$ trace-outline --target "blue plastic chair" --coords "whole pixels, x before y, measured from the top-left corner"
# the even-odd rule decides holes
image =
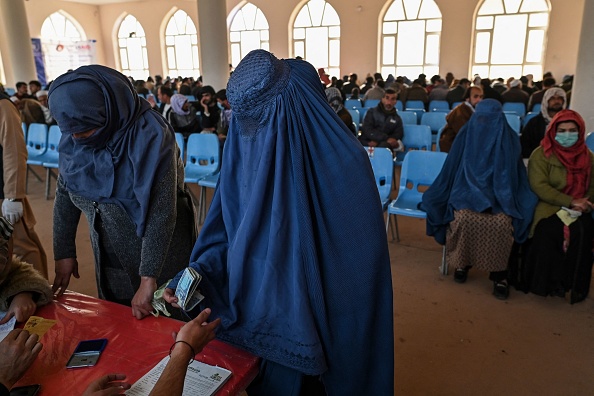
[[[590,132],[586,137],[585,142],[590,151],[594,152],[594,132]]]
[[[407,101],[406,102],[405,108],[406,110],[411,109],[425,109],[425,103],[419,100],[409,100]]]
[[[378,99],[366,99],[364,103],[364,107],[368,107],[368,108],[372,107],[376,107],[379,104],[380,100]]]
[[[448,112],[450,111],[450,107],[449,102],[448,102],[444,100],[434,100],[430,101],[429,106],[428,108],[430,112],[439,111],[443,111]]]
[[[33,123],[29,125],[27,133],[27,145],[28,157],[27,164],[32,165],[43,165],[43,154],[47,151],[48,133],[48,126],[45,124]]]
[[[200,187],[200,195],[198,209],[199,225],[203,224],[206,214],[206,188],[216,188],[219,179],[220,173],[218,170],[215,174],[207,176],[197,182]]]
[[[369,109],[370,108],[364,107],[357,109],[360,115],[360,124],[358,125],[362,126],[366,114]]]
[[[447,112],[436,111],[438,112],[434,112],[424,113],[421,119],[421,125],[427,125],[431,128],[433,143],[437,142],[436,141],[438,131],[445,126],[447,122],[446,119]]]
[[[417,125],[417,116],[415,112],[409,111],[398,111],[397,113],[401,118],[403,122],[404,125]]]
[[[219,140],[216,134],[209,133],[201,134],[196,133],[189,136],[186,150],[185,183],[197,183],[205,177],[213,174],[218,171],[220,162],[219,153]]]
[[[180,150],[180,159],[181,157],[183,163],[185,164],[185,142],[183,136],[183,134],[179,132],[175,132],[175,139],[178,146]]]
[[[531,112],[533,113],[537,113],[538,114],[541,110],[542,103],[537,103],[532,106],[532,108]]]
[[[447,157],[447,153],[428,151],[411,151],[405,158],[401,170],[400,183],[397,199],[388,206],[388,210],[387,229],[390,224],[391,215],[399,215],[418,218],[426,218],[426,212],[422,210],[418,207],[422,200],[423,192],[419,191],[419,187],[429,187],[434,181],[439,174]],[[399,243],[400,240],[397,219],[395,216],[394,221],[396,229],[396,238]],[[392,231],[392,239],[394,239],[394,234]]]
[[[503,103],[502,107],[504,112],[508,111],[511,112],[516,112],[519,117],[523,117],[526,113],[526,108],[524,104],[525,103],[515,102],[505,102],[507,103]]]
[[[426,125],[404,125],[404,136],[402,140],[405,150],[404,152],[397,152],[394,162],[395,165],[401,165],[408,152],[412,150],[425,150],[430,151],[432,147],[432,138],[431,129]]]
[[[359,99],[347,99],[344,104],[344,108],[345,107],[348,109],[356,108],[360,108],[363,107],[362,101]]]
[[[24,136],[25,142],[27,141],[27,124],[24,122],[22,122],[22,128]]]
[[[392,188],[392,183],[394,170],[392,150],[385,148],[381,148],[365,147],[372,167],[382,206],[382,211],[386,210],[391,201],[390,196]]]
[[[453,109],[464,102],[460,101],[459,101],[457,102],[452,103],[451,108],[452,109]]]
[[[14,88],[9,88],[5,87],[4,89],[6,93],[8,96],[12,96],[15,95],[16,91]]]
[[[539,114],[539,112],[528,112],[524,117],[522,121],[522,126],[524,126],[533,118]]]
[[[435,143],[436,147],[436,152],[441,152],[440,145],[440,139],[445,128],[445,126],[441,127],[443,128],[440,128],[437,134],[435,139],[436,139]]]
[[[357,127],[359,126],[361,122],[360,113],[357,109],[349,108],[348,111],[349,112],[351,116],[353,121],[357,126],[356,130],[360,129]]]
[[[403,102],[399,100],[396,103],[396,107],[397,111],[403,111],[404,109]]]
[[[61,133],[60,129],[58,125],[53,125],[49,127],[47,150],[43,156],[44,158],[42,166],[46,169],[46,183],[45,198],[48,199],[51,186],[51,178],[53,177],[57,179],[57,174],[53,173],[53,169],[57,169],[59,166],[59,156],[58,149],[61,137]]]
[[[187,99],[189,102],[193,102],[197,100],[196,99],[193,95],[184,95]]]
[[[519,116],[515,114],[509,113],[504,113],[508,123],[513,130],[517,133],[520,134],[521,130],[521,121]]]
[[[388,207],[387,211],[386,234],[390,225],[391,215],[394,215],[394,223],[396,230],[397,241],[400,241],[397,219],[398,215],[416,218],[426,218],[426,212],[420,209],[419,205],[422,201],[423,192],[418,190],[421,188],[429,187],[435,180],[439,174],[447,157],[447,153],[427,151],[412,151],[406,157],[403,164],[401,172],[399,189],[397,198]],[[444,245],[442,257],[441,273],[447,275],[447,264],[445,260],[445,247]],[[392,239],[394,239],[394,232],[392,228]]]

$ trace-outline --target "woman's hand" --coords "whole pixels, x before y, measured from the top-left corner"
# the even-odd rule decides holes
[[[151,302],[153,298],[154,293],[157,289],[156,278],[152,277],[142,277],[140,286],[134,296],[132,300],[132,313],[137,319],[141,319],[150,314],[153,310]]]
[[[0,324],[4,324],[14,316],[17,322],[26,322],[29,318],[35,311],[36,305],[33,299],[32,293],[28,292],[23,292],[15,295],[12,300],[6,314],[2,320],[0,320]]]
[[[571,203],[571,209],[586,213],[591,211],[594,207],[594,205],[589,201],[589,197],[584,197],[586,198],[573,199]]]
[[[66,290],[69,284],[70,278],[72,274],[76,279],[80,278],[78,271],[78,263],[76,258],[64,258],[66,259],[56,260],[55,263],[55,277],[53,282],[52,289],[53,293],[58,292],[56,296],[61,296]]]
[[[164,292],[163,297],[165,301],[169,303],[173,306],[177,308],[180,308],[178,304],[177,305],[178,300],[175,296],[175,290],[168,288],[166,288]]]
[[[113,374],[109,374],[99,378],[89,384],[83,395],[84,396],[108,396],[124,394],[124,390],[130,389],[131,385],[129,383],[122,381],[126,378],[126,374],[115,373]]]

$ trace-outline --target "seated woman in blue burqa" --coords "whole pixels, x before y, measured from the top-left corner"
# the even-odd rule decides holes
[[[314,66],[302,60],[280,60],[264,50],[255,50],[246,56],[235,70],[228,83],[227,96],[234,111],[224,151],[219,183],[203,228],[191,256],[190,265],[202,275],[201,292],[205,297],[200,308],[211,307],[213,318],[222,318],[218,338],[245,349],[262,358],[259,375],[247,390],[250,395],[393,395],[393,324],[391,272],[381,205],[366,151],[328,104]],[[178,281],[176,277],[165,293],[167,301],[176,302],[173,293]]]
[[[477,104],[475,112],[456,137],[440,174],[432,185],[423,195],[422,207],[427,213],[427,234],[446,247],[446,259],[449,266],[455,268],[454,281],[464,283],[471,267],[489,272],[494,285],[493,294],[500,299],[507,299],[509,292],[507,277],[507,267],[514,240],[520,244],[526,240],[537,198],[529,187],[526,170],[522,161],[519,137],[508,124],[499,101],[488,99]]]

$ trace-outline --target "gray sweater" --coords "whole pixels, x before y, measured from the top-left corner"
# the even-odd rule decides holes
[[[152,188],[150,207],[147,216],[145,233],[143,237],[136,236],[136,226],[123,209],[115,204],[98,203],[66,191],[62,178],[58,179],[54,210],[53,242],[55,260],[76,257],[75,241],[77,228],[81,213],[85,214],[89,224],[91,240],[95,259],[98,289],[100,297],[105,298],[105,288],[111,289],[109,295],[119,296],[124,299],[131,298],[139,286],[141,276],[156,277],[158,286],[162,284],[188,265],[190,255],[197,235],[194,209],[189,193],[184,186],[184,167],[178,156],[173,156],[171,163],[167,170]],[[115,276],[105,276],[105,267]],[[117,258],[118,264],[113,263],[113,257]]]

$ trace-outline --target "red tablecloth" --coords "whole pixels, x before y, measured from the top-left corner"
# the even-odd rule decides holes
[[[127,374],[127,382],[134,383],[167,355],[173,340],[170,333],[178,330],[184,323],[161,316],[157,318],[151,316],[138,321],[131,315],[131,308],[72,292],[67,292],[53,303],[37,310],[34,315],[58,321],[41,339],[43,348],[35,362],[16,386],[35,384],[42,384],[40,395],[81,395],[91,381],[105,374],[119,372]],[[196,356],[196,360],[226,368],[232,371],[233,375],[216,395],[234,395],[244,389],[256,377],[258,370],[258,358],[244,351],[214,339]],[[89,368],[67,369],[65,365],[80,340],[107,338],[108,343],[97,365]]]

